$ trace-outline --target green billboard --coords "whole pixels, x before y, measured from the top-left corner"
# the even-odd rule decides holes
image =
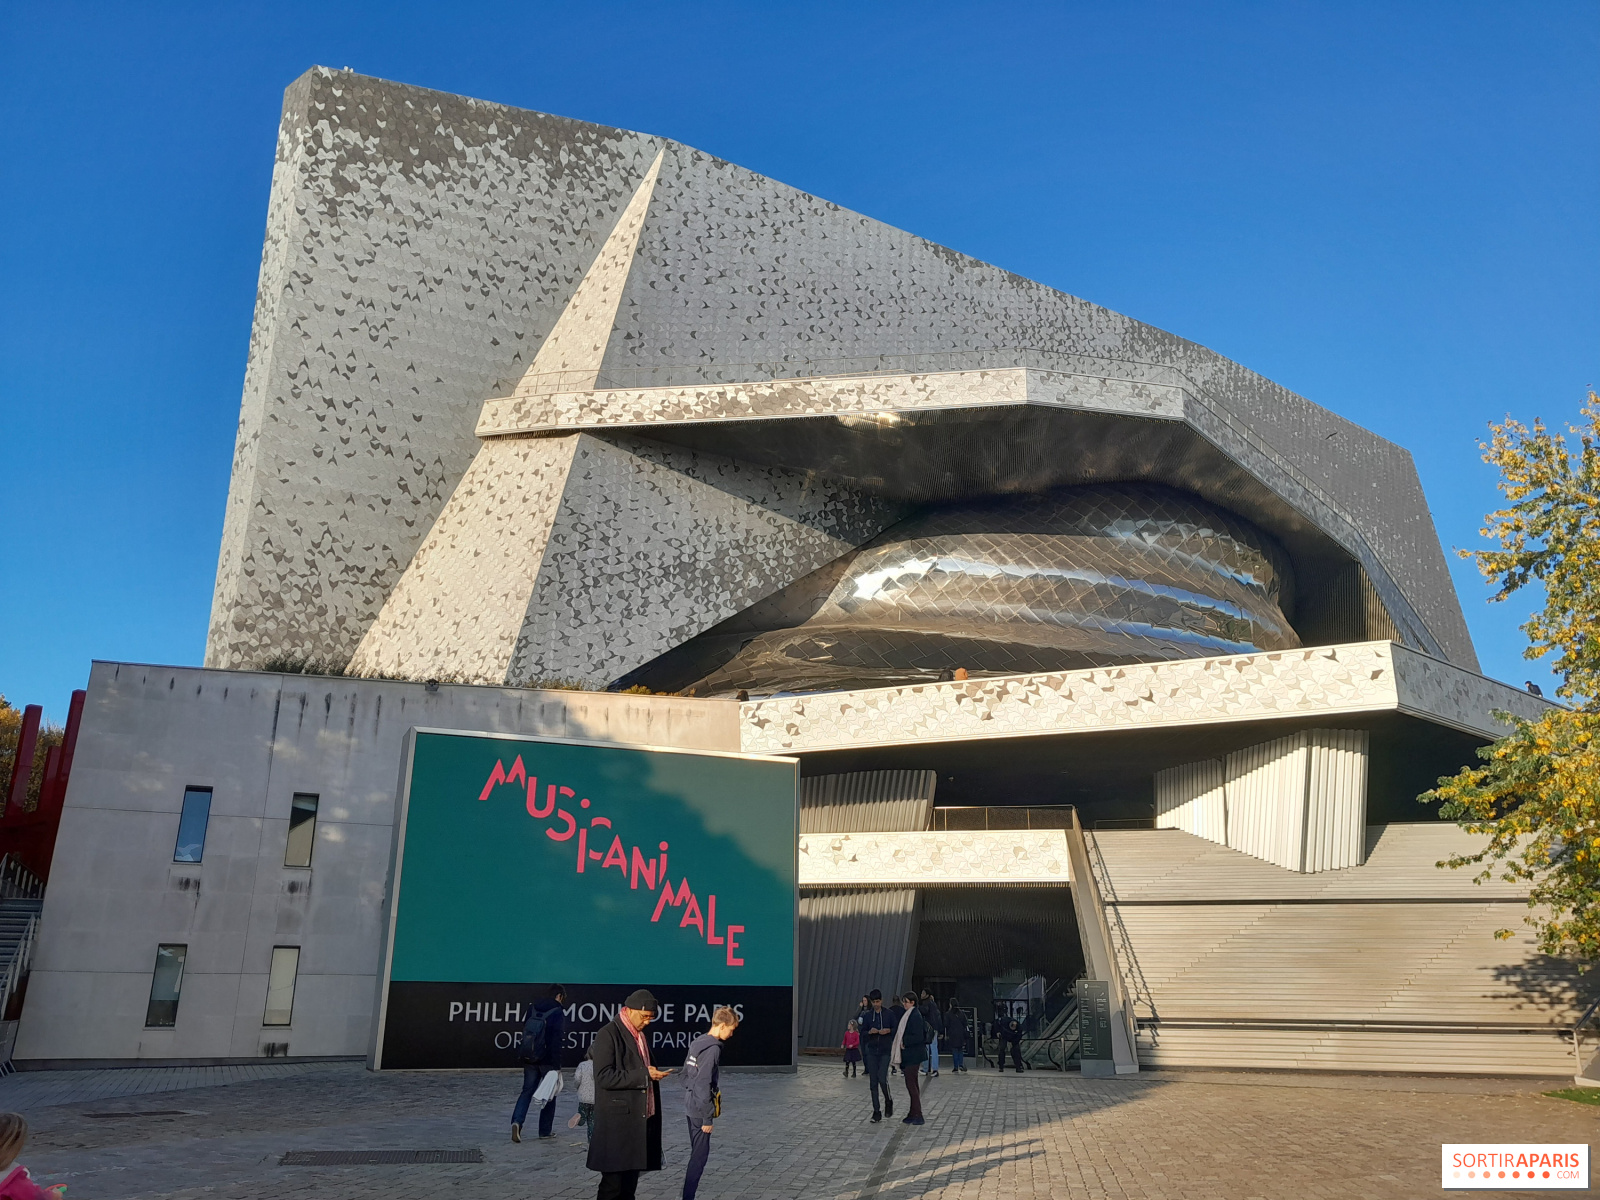
[[[745,1012],[738,1060],[773,1065],[792,1063],[796,903],[796,762],[788,759],[489,734],[418,729],[410,737],[397,822],[375,1067],[512,1066],[525,1006],[552,981],[567,985],[569,1013],[568,1058],[576,1059],[628,990],[648,986],[664,1004],[651,1034],[665,1063],[708,1023],[710,1008],[728,1002]]]

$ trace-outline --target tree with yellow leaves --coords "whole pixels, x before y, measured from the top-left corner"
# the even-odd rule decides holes
[[[1530,882],[1530,919],[1544,952],[1600,960],[1600,623],[1600,396],[1590,392],[1581,424],[1569,427],[1576,444],[1536,420],[1531,428],[1511,419],[1491,427],[1491,438],[1483,447],[1483,460],[1498,468],[1507,506],[1488,515],[1482,535],[1497,542],[1499,549],[1464,552],[1497,589],[1492,599],[1500,602],[1535,582],[1545,589],[1545,605],[1525,626],[1529,659],[1547,659],[1561,682],[1555,691],[1565,704],[1532,721],[1499,712],[1513,732],[1478,751],[1485,765],[1466,768],[1419,799],[1442,802],[1439,815],[1491,840],[1481,852],[1452,858],[1440,866],[1482,866],[1480,877]]]

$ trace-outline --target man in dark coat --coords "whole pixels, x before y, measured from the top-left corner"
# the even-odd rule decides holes
[[[908,991],[903,998],[904,1014],[899,1022],[896,1040],[899,1064],[908,1094],[909,1110],[902,1123],[921,1126],[924,1122],[920,1102],[919,1069],[926,1056],[928,1037],[926,1024],[918,1007],[916,994]]]
[[[873,1108],[872,1122],[880,1122],[884,1114],[893,1117],[893,1106],[888,1083],[888,1070],[894,1036],[897,1026],[897,1016],[884,1008],[881,991],[874,989],[869,993],[869,1007],[863,1009],[857,1017],[864,1061]],[[880,1092],[883,1106],[880,1110]]]
[[[642,988],[630,994],[614,1020],[597,1032],[588,1055],[593,1064],[595,1091],[594,1128],[587,1161],[589,1169],[602,1173],[596,1200],[633,1200],[641,1171],[662,1169],[662,1120],[659,1081],[673,1072],[652,1067],[645,1030],[659,1008],[651,992]]]
[[[1005,1059],[1009,1050],[1016,1072],[1021,1073],[1024,1068],[1021,1051],[1023,1032],[1017,1020],[1010,1019],[1005,1022],[998,1035],[1000,1040],[999,1055],[999,1069],[1002,1073],[1005,1068]]]
[[[945,1018],[945,1033],[951,1052],[954,1073],[965,1072],[964,1057],[966,1052],[967,1024],[966,1013],[958,1006],[956,998],[951,998]]]

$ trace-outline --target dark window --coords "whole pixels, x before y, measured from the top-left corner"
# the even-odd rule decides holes
[[[202,861],[212,795],[211,788],[191,788],[185,792],[173,860],[177,862],[198,863]]]
[[[188,946],[180,944],[160,944],[157,951],[145,1025],[149,1027],[173,1027],[175,1023]]]
[[[310,867],[314,844],[319,797],[315,794],[295,793],[292,800],[285,864],[290,867]]]

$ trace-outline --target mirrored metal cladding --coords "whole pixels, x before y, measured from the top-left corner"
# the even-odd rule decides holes
[[[937,680],[962,667],[975,677],[1292,648],[1301,644],[1287,616],[1293,611],[1293,582],[1288,557],[1263,531],[1188,494],[1153,484],[1124,483],[1063,489],[1041,495],[967,502],[927,510],[894,526],[855,554],[819,608],[800,625],[746,634],[733,657],[686,690],[695,695],[822,690]]]

